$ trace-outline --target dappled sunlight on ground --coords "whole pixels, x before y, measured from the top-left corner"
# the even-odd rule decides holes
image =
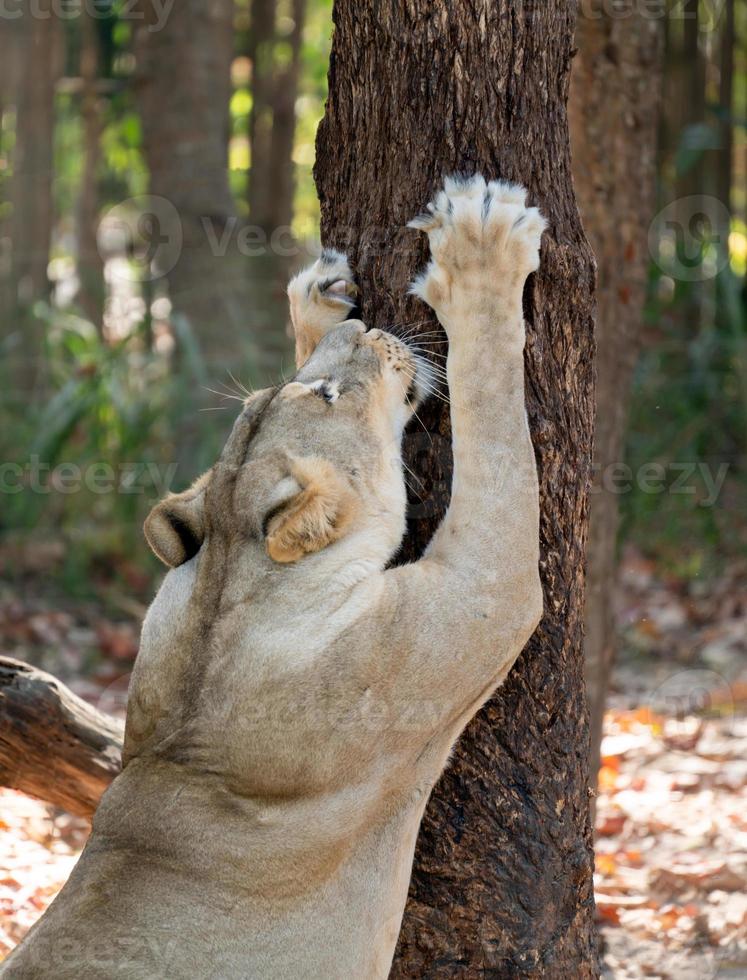
[[[11,790],[1,789],[0,795],[0,959],[16,945],[51,902],[67,878],[76,861],[88,834],[88,823]]]
[[[702,717],[667,718],[643,710],[608,713],[598,796],[595,887],[598,917],[604,941],[607,976],[618,978],[660,977],[675,980],[709,980],[716,977],[747,976],[747,716],[703,721]]]
[[[608,713],[600,794],[597,803],[597,872],[595,877],[598,918],[603,935],[606,977],[621,978],[657,977],[686,980],[747,976],[747,716],[706,721],[694,718],[674,720],[653,715],[647,710]],[[47,907],[71,870],[88,832],[88,823],[8,790],[0,790],[0,954],[5,955]]]

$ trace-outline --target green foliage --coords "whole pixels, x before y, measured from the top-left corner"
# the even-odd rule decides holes
[[[78,591],[90,572],[90,563],[105,559],[113,567],[118,560],[148,559],[140,541],[140,525],[149,508],[177,475],[167,461],[174,458],[172,409],[175,397],[168,359],[150,351],[142,329],[118,343],[105,343],[94,326],[81,318],[36,306],[35,315],[47,321],[47,360],[50,367],[49,397],[40,404],[5,404],[16,420],[14,426],[3,426],[1,450],[5,462],[3,526],[13,532],[63,541],[68,546],[63,574],[67,584]]]
[[[140,119],[134,110],[126,108],[120,115],[116,107],[111,106],[102,132],[100,145],[104,175],[102,182],[102,195],[104,204],[114,205],[125,198],[147,193],[148,183],[148,175],[142,155],[142,136]]]
[[[77,101],[71,94],[63,93],[56,97],[56,119],[54,153],[55,179],[55,204],[58,214],[71,215],[74,211],[78,193],[78,185],[82,162],[82,122],[78,109]]]
[[[649,336],[637,370],[632,396],[626,460],[633,474],[632,491],[622,495],[623,536],[685,577],[711,574],[723,560],[747,552],[747,525],[743,504],[747,490],[747,319],[741,283],[729,268],[708,283],[673,283],[656,270],[652,271],[647,318]],[[637,478],[651,463],[664,468],[664,491],[642,489]]]

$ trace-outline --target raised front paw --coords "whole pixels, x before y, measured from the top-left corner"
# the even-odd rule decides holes
[[[358,290],[345,255],[334,250],[324,249],[319,259],[294,277],[288,285],[290,312],[296,339],[296,360],[299,367],[307,360],[323,336],[348,318],[351,311],[355,306]]]
[[[546,223],[538,209],[526,207],[526,190],[518,185],[494,181],[487,183],[480,175],[469,179],[447,178],[443,189],[427,207],[426,212],[413,220],[408,226],[425,231],[428,235],[432,259],[425,271],[413,284],[412,291],[423,299],[434,309],[446,326],[464,312],[461,308],[468,302],[473,310],[477,303],[486,311],[500,305],[510,307],[512,312],[521,302],[521,294],[526,277],[538,268],[540,242]]]

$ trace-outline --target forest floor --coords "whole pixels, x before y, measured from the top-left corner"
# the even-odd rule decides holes
[[[616,603],[621,652],[607,714],[597,811],[596,893],[605,979],[709,980],[747,977],[747,567],[734,567],[711,583],[687,583],[657,573],[653,565],[631,551],[625,557]],[[60,676],[80,694],[106,712],[123,713],[129,669],[137,649],[140,609],[116,602],[72,604],[32,592],[0,591],[0,650],[32,662]],[[9,790],[0,790],[0,960],[22,937],[64,883],[87,837],[88,823]]]

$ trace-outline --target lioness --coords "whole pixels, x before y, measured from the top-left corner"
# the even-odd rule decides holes
[[[387,977],[406,898],[416,836],[425,804],[458,734],[507,673],[541,617],[542,595],[538,571],[538,488],[524,405],[522,289],[528,274],[537,268],[544,221],[536,209],[526,207],[523,188],[477,179],[450,182],[412,226],[428,233],[433,261],[412,289],[435,310],[450,340],[448,363],[455,464],[451,507],[422,560],[408,566],[386,569],[404,534],[406,498],[400,447],[403,429],[434,382],[428,362],[393,335],[347,320],[356,290],[345,258],[329,252],[288,287],[300,369],[292,381],[250,396],[216,465],[187,492],[167,497],[148,517],[145,535],[170,569],[148,613],[130,691],[122,772],[101,800],[90,840],[63,891],[2,969],[3,978],[218,978],[346,980]]]

